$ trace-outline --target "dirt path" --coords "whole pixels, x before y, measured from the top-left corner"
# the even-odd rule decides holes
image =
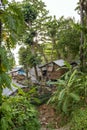
[[[55,129],[45,128],[41,128],[41,130],[69,130],[69,127],[63,127],[61,128]]]
[[[51,106],[46,104],[41,105],[38,109],[39,113],[40,113],[39,117],[42,129],[41,127],[41,130],[69,130],[69,127],[65,126],[67,127],[64,127],[60,128],[60,123],[62,120],[60,119],[62,119],[60,114],[59,117],[56,113],[55,109]]]

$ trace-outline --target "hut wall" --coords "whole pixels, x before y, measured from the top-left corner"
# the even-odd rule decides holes
[[[52,72],[48,72],[49,79],[52,80],[56,80],[62,76],[65,72],[66,70],[55,64],[54,63],[54,67]]]

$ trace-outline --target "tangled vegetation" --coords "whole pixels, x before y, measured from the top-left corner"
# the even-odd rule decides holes
[[[10,129],[15,130],[36,130],[34,129],[39,130],[40,128],[40,124],[38,119],[38,115],[37,111],[33,105],[31,104],[30,103],[29,98],[28,100],[26,96],[16,96],[14,97],[4,98],[3,101],[3,103],[1,107],[0,108],[0,112],[2,112],[1,125],[1,129],[4,130],[12,130]]]
[[[50,98],[49,102],[52,103],[59,112],[71,120],[69,122],[71,126],[70,130],[87,130],[87,72],[87,16],[87,0],[79,0],[77,9],[81,16],[81,21],[76,23],[74,19],[61,17],[60,19],[56,19],[56,17],[49,16],[48,11],[46,10],[44,2],[40,0],[25,0],[20,2],[4,0],[1,0],[0,3],[0,120],[1,118],[0,125],[0,130],[40,130],[40,124],[38,118],[38,114],[36,108],[31,104],[30,99],[28,93],[23,95],[22,94],[10,97],[3,97],[3,88],[11,88],[11,78],[8,73],[15,64],[13,55],[10,50],[15,47],[19,42],[22,47],[19,52],[19,60],[21,64],[25,67],[26,71],[26,76],[27,82],[29,79],[28,72],[29,68],[34,67],[36,78],[39,81],[37,66],[40,62],[48,64],[48,62],[59,59],[63,59],[69,61],[79,61],[78,68],[72,69],[59,79],[55,82],[50,84],[56,84],[57,88],[56,92],[54,92],[52,97]],[[44,96],[40,97],[42,103],[46,101],[50,95],[46,95],[48,96],[44,98]]]
[[[74,113],[73,111],[73,117],[71,122],[71,126],[70,130],[87,130],[87,108],[81,108],[77,110],[77,108]]]

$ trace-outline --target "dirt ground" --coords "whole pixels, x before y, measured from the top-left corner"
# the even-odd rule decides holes
[[[60,128],[60,123],[62,118],[61,115],[57,115],[56,112],[56,111],[52,106],[45,104],[41,105],[38,109],[39,113],[39,117],[41,125],[41,130],[69,130],[69,127],[64,127]]]

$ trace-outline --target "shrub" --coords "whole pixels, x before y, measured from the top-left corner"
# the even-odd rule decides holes
[[[71,122],[71,126],[70,130],[87,130],[87,108],[85,109],[81,109],[77,110],[73,113],[73,117]]]
[[[57,85],[57,89],[56,91],[50,99],[49,102],[53,104],[54,102],[54,104],[58,110],[59,110],[63,113],[68,114],[70,115],[75,108],[77,109],[78,108],[81,106],[83,106],[85,104],[85,100],[87,97],[87,75],[76,70],[72,71],[70,71],[65,74],[61,79],[58,79],[58,81],[54,83],[50,83],[52,84],[56,84]]]
[[[3,130],[39,130],[40,128],[40,124],[38,120],[38,114],[36,110],[33,105],[31,105],[29,100],[26,99],[28,98],[21,96],[14,96],[16,97],[11,97],[7,99],[4,101],[0,110],[1,112],[2,110],[2,115],[1,122],[2,126],[1,126]]]

